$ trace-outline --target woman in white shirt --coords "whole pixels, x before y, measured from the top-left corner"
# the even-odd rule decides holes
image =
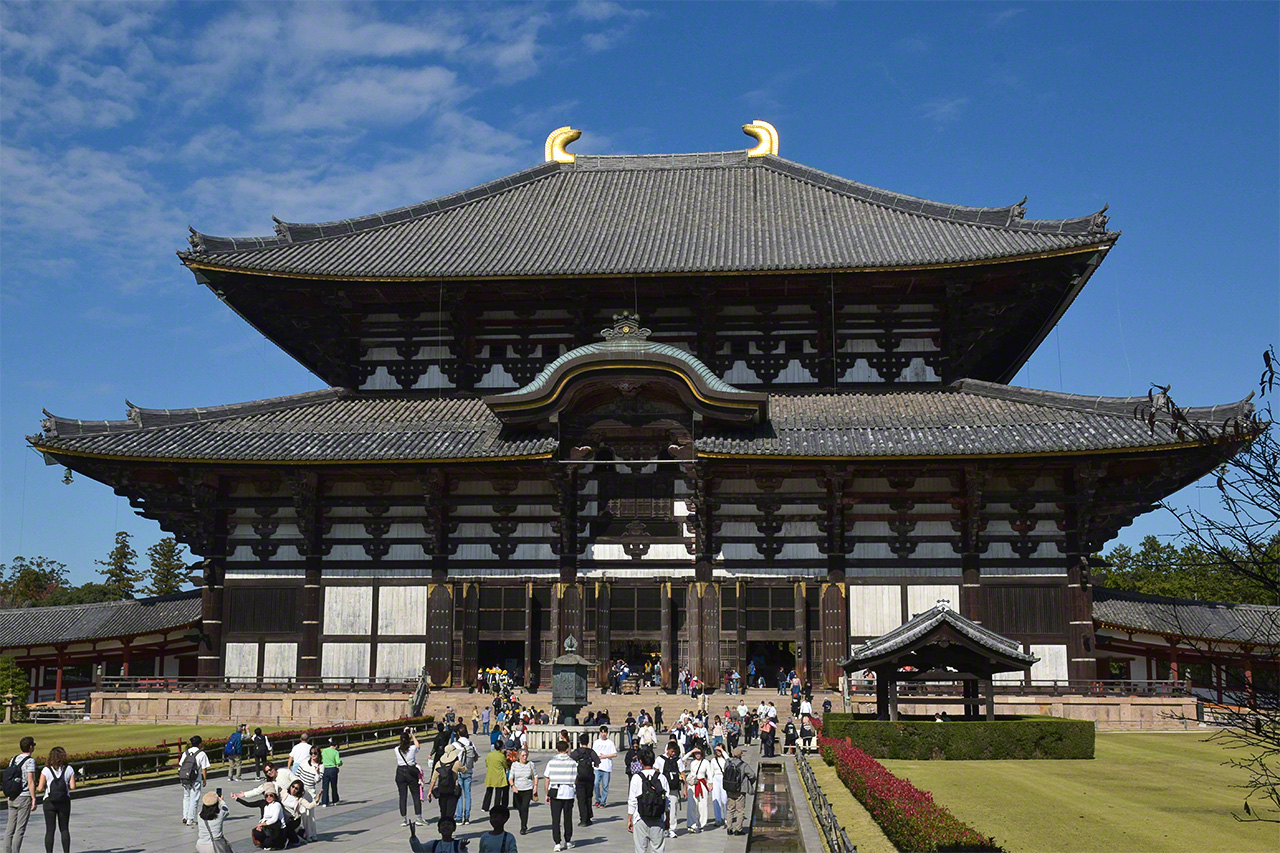
[[[530,803],[537,800],[537,775],[536,766],[529,758],[528,749],[519,749],[516,760],[511,763],[508,772],[508,779],[514,793],[514,805],[520,816],[521,825],[520,834],[526,835]]]
[[[318,839],[316,823],[312,811],[315,807],[315,801],[307,798],[302,780],[295,780],[281,798],[281,803],[287,813],[298,820],[298,833],[305,841],[314,841]]]
[[[63,853],[69,853],[70,849],[69,823],[71,808],[71,798],[70,793],[75,787],[75,769],[68,764],[65,750],[61,747],[54,747],[50,752],[47,765],[41,770],[36,793],[45,793],[43,804],[46,827],[45,842],[46,850],[52,851],[55,828],[60,831]]]
[[[709,761],[711,768],[712,800],[715,822],[720,825],[724,826],[727,803],[727,795],[723,787],[723,773],[727,760],[724,744],[716,744],[713,749],[713,756]]]
[[[252,832],[254,840],[264,849],[284,849],[287,842],[285,813],[274,784],[266,783],[263,787],[263,795],[266,802],[261,820]]]
[[[692,756],[688,763],[685,780],[688,787],[689,797],[697,812],[697,825],[690,827],[690,832],[699,832],[708,825],[711,797],[711,787],[712,762],[704,757],[700,748],[695,747],[692,752]]]
[[[419,795],[422,778],[421,771],[417,764],[419,745],[417,738],[410,728],[406,727],[401,734],[399,744],[393,751],[396,763],[395,779],[398,791],[399,807],[403,826],[411,825],[407,817],[406,798],[412,801],[417,825],[427,825],[422,818],[422,802]]]

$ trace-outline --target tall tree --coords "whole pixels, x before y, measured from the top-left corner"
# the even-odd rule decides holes
[[[1162,541],[1154,536],[1146,536],[1136,550],[1126,546],[1118,546],[1102,557],[1093,573],[1095,583],[1113,589],[1180,598],[1229,603],[1274,604],[1274,600],[1263,586],[1241,577],[1225,563],[1192,541],[1180,548],[1173,542]],[[1271,547],[1280,549],[1280,536],[1273,539]]]
[[[189,580],[189,570],[183,558],[185,547],[177,543],[175,537],[165,537],[147,549],[147,554],[151,565],[148,575],[149,582],[144,592],[149,595],[166,595],[178,592]]]
[[[67,566],[61,562],[40,556],[29,558],[17,555],[10,564],[0,564],[0,605],[9,607],[37,605],[60,589],[67,588]]]
[[[131,535],[125,531],[118,531],[115,536],[115,545],[109,552],[106,559],[94,561],[106,568],[97,570],[104,576],[104,585],[109,588],[116,599],[132,596],[142,573],[135,568],[139,556],[130,543]]]

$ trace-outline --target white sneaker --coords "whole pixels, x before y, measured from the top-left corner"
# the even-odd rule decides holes
[[[675,838],[676,834],[675,830],[668,830],[667,837],[670,838]]]
[[[568,849],[572,849],[574,845],[571,841],[566,841],[564,846],[566,850]]]
[[[402,827],[406,827],[410,826],[410,822],[407,818],[403,818],[402,821]]]
[[[559,844],[555,844],[553,847],[553,853],[560,853],[561,850],[562,852],[562,846]]]

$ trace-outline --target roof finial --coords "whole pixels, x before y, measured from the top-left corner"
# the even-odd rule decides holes
[[[651,330],[640,326],[639,318],[637,314],[624,311],[613,315],[613,327],[601,330],[601,335],[609,341],[632,339],[642,341],[647,339],[651,334]]]
[[[574,129],[569,126],[565,126],[552,131],[546,141],[544,151],[546,162],[571,163],[575,162],[575,155],[566,150],[567,145],[581,137],[582,131],[578,129]]]
[[[759,141],[754,148],[749,149],[747,153],[749,157],[759,157],[771,154],[777,156],[779,148],[779,136],[777,130],[769,123],[758,119],[749,124],[742,126],[743,132]]]

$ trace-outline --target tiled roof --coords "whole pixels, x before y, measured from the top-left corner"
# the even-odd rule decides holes
[[[1021,204],[989,209],[948,205],[874,188],[773,156],[748,158],[743,150],[704,154],[632,156],[578,156],[574,164],[548,163],[451,196],[367,217],[317,224],[277,223],[275,237],[223,238],[192,232],[192,251],[180,255],[190,265],[293,274],[401,278],[610,275],[872,268],[954,263],[1016,257],[1113,242],[1119,233],[1107,231],[1104,214],[1064,220],[1027,220]]]
[[[968,619],[946,605],[939,604],[929,610],[917,615],[902,625],[855,649],[843,666],[855,669],[859,664],[880,658],[912,644],[944,623],[948,624],[980,646],[1005,657],[1031,665],[1040,659],[1022,651],[1021,644],[995,633]]]
[[[171,595],[132,600],[51,607],[36,607],[0,610],[0,649],[142,635],[166,631],[198,623],[201,618],[201,594],[199,589]]]
[[[480,399],[369,396],[335,388],[298,395],[210,409],[162,410],[131,408],[128,421],[84,421],[48,416],[42,434],[29,440],[40,449],[127,458],[239,461],[377,461],[527,457],[556,451],[555,438],[506,428]],[[1030,390],[966,379],[936,390],[769,395],[769,423],[742,429],[719,428],[698,434],[697,452],[711,454],[855,458],[911,456],[950,456],[1104,450],[1164,446],[1175,443],[1165,429],[1152,430],[1135,415],[1148,398],[1098,398]],[[1190,419],[1215,425],[1252,416],[1252,404],[1245,403],[1185,410]]]
[[[1110,626],[1160,634],[1172,634],[1187,637],[1280,646],[1280,607],[1198,601],[1094,587],[1092,615],[1095,621]]]

